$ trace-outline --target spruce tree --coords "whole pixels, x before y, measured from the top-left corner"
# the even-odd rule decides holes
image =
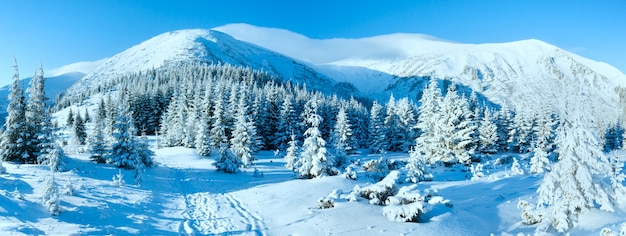
[[[74,125],[74,116],[72,108],[70,106],[66,120],[66,126],[69,127],[73,127]]]
[[[286,163],[285,167],[290,170],[295,171],[298,169],[297,163],[299,163],[298,158],[298,148],[297,144],[296,135],[291,135],[291,137],[289,143],[289,147],[287,148],[286,153],[284,157]]]
[[[87,137],[87,134],[85,124],[83,119],[80,114],[80,113],[75,114],[73,129],[74,133],[74,137],[77,145],[84,145]]]
[[[45,188],[42,194],[42,200],[44,205],[48,211],[50,213],[55,216],[60,214],[61,210],[60,203],[60,196],[57,184],[55,178],[54,171],[51,171],[51,175],[46,182]]]
[[[559,155],[559,160],[550,172],[546,174],[538,189],[538,210],[542,212],[541,223],[537,230],[545,230],[549,228],[553,228],[560,233],[564,233],[578,222],[578,215],[598,206],[602,210],[613,211],[613,203],[610,197],[610,186],[601,184],[610,172],[610,165],[606,156],[602,151],[600,140],[595,130],[592,116],[582,107],[588,107],[589,101],[586,95],[567,90],[563,95],[565,104],[561,109],[564,113],[557,134],[557,143]]]
[[[384,108],[375,100],[371,109],[369,121],[368,134],[369,146],[372,153],[381,153],[388,150],[388,144],[386,136],[386,130],[384,124]]]
[[[100,117],[100,115],[96,115],[93,129],[91,130],[91,134],[88,138],[88,142],[90,149],[91,155],[90,159],[97,163],[106,163],[105,156],[107,152],[107,142],[105,136],[105,117]]]
[[[26,114],[30,129],[30,151],[31,155],[36,156],[40,163],[46,159],[41,157],[43,157],[56,149],[52,126],[51,117],[47,102],[48,99],[45,94],[45,82],[44,73],[42,67],[40,66],[38,75],[37,73],[31,80],[29,89],[30,97],[27,104],[27,110]]]
[[[14,68],[15,72],[13,78],[13,82],[10,88],[10,93],[8,98],[9,102],[7,109],[8,114],[5,120],[5,130],[2,134],[2,139],[0,143],[1,148],[0,153],[3,160],[6,161],[22,163],[35,163],[37,157],[31,157],[28,151],[30,137],[29,126],[26,117],[26,100],[23,89],[20,84],[17,63],[15,63]]]
[[[329,166],[332,166],[332,162],[329,157],[325,148],[326,142],[321,136],[319,128],[320,124],[323,120],[321,116],[317,114],[318,102],[316,99],[312,99],[307,102],[305,111],[306,123],[310,126],[305,132],[305,139],[302,146],[302,150],[298,159],[298,171],[300,178],[306,178],[308,179],[322,176],[330,172]]]
[[[349,120],[346,113],[344,108],[342,107],[337,114],[335,126],[333,130],[332,140],[333,146],[335,153],[335,166],[342,166],[348,164],[347,155],[353,153],[355,147],[351,145],[353,145],[353,135]]]
[[[254,144],[254,139],[256,135],[256,128],[253,121],[248,120],[247,112],[248,108],[245,101],[245,93],[242,92],[242,96],[240,96],[238,108],[236,114],[233,133],[230,142],[231,146],[230,147],[232,153],[240,159],[244,167],[249,167],[252,163],[253,160],[252,155],[252,147]]]
[[[482,120],[480,125],[478,129],[479,137],[479,143],[478,147],[480,153],[487,154],[495,154],[497,151],[497,143],[498,139],[497,126],[495,123],[495,119],[494,114],[490,109],[484,109],[484,115],[482,116]]]
[[[442,140],[440,133],[441,126],[440,122],[442,122],[441,118],[442,114],[440,110],[443,102],[442,99],[441,91],[438,86],[437,80],[433,78],[424,90],[420,102],[421,106],[418,112],[418,121],[416,126],[419,130],[420,134],[418,138],[416,138],[416,143],[414,151],[416,156],[423,155],[423,161],[426,163],[434,163],[440,161],[440,157],[437,153],[441,150]]]

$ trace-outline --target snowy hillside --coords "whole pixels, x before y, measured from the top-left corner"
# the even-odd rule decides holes
[[[336,85],[335,81],[317,72],[303,63],[279,54],[245,42],[239,41],[226,34],[212,30],[196,29],[182,30],[165,33],[154,37],[142,43],[132,47],[108,59],[94,71],[81,80],[69,89],[67,94],[70,96],[77,91],[93,87],[124,75],[161,67],[176,66],[182,63],[221,63],[247,67],[268,72],[272,75],[301,84],[306,83],[307,87],[330,93],[352,93],[351,88],[338,86],[334,87],[328,85]]]
[[[430,77],[456,82],[484,95],[491,101],[511,109],[522,109],[546,104],[556,108],[562,90],[558,86],[580,84],[590,89],[589,95],[594,99],[596,114],[615,116],[615,112],[607,112],[621,106],[619,95],[626,87],[626,76],[615,68],[605,63],[589,60],[538,40],[526,40],[508,43],[466,44],[447,41],[419,34],[394,34],[355,39],[336,39],[318,40],[281,29],[266,28],[243,24],[230,24],[215,29],[227,33],[240,40],[256,44],[299,59],[311,62],[320,71],[337,80],[353,83],[363,94],[383,100],[393,93],[397,97],[408,96],[413,98],[419,93]],[[278,40],[271,40],[274,35]]]

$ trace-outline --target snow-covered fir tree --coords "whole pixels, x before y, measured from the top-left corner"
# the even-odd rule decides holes
[[[291,135],[288,148],[286,149],[286,153],[284,157],[285,162],[286,162],[285,166],[286,168],[294,171],[298,168],[297,164],[299,163],[298,158],[298,149],[296,135]]]
[[[76,145],[84,145],[87,138],[87,134],[85,124],[83,119],[80,113],[76,113],[73,124],[73,134],[74,132],[73,140]]]
[[[609,163],[601,148],[600,139],[594,131],[594,121],[589,111],[582,108],[590,103],[584,94],[580,94],[568,90],[564,94],[565,103],[562,108],[565,114],[561,116],[561,123],[557,132],[557,149],[559,153],[559,160],[550,172],[546,174],[537,191],[539,196],[537,206],[542,215],[541,222],[537,230],[545,230],[549,228],[553,228],[560,233],[564,233],[577,223],[579,214],[587,212],[592,208],[599,206],[601,210],[613,211],[613,204],[609,195],[610,191],[610,186],[602,184],[610,169]]]
[[[198,116],[197,131],[195,139],[196,149],[199,155],[204,156],[210,156],[212,151],[211,148],[211,140],[210,135],[211,125],[210,121],[211,113],[211,108],[212,91],[210,86],[205,87],[205,93],[202,99],[200,107],[200,112]]]
[[[345,110],[342,106],[339,111],[336,117],[336,121],[335,126],[333,130],[332,141],[336,165],[341,166],[349,163],[347,159],[348,155],[353,153],[356,148],[354,146],[352,129],[351,128],[350,123]]]
[[[91,155],[90,159],[97,163],[106,163],[105,156],[108,150],[107,138],[105,138],[105,118],[102,114],[98,114],[94,119],[95,119],[93,127],[90,132],[90,134],[88,137],[88,143]]]
[[[615,123],[617,124],[610,125],[606,128],[604,136],[604,152],[609,152],[615,150],[619,150],[623,148],[624,134],[624,129],[620,123],[620,122]]]
[[[485,154],[493,154],[497,153],[497,145],[498,137],[497,126],[495,123],[495,117],[493,112],[489,109],[484,109],[484,113],[478,130],[479,135],[478,152]]]
[[[45,82],[44,73],[42,68],[40,65],[39,72],[32,77],[30,83],[30,87],[28,88],[29,96],[27,104],[26,117],[30,127],[29,126],[31,140],[29,145],[30,153],[38,158],[38,162],[42,163],[41,156],[43,156],[50,152],[53,147],[54,137],[52,133],[52,125],[50,112],[48,108],[47,100],[48,100],[45,94]]]
[[[332,159],[330,159],[326,149],[326,141],[321,136],[319,128],[321,122],[323,122],[322,117],[317,114],[318,104],[318,100],[314,98],[307,102],[305,111],[306,119],[306,123],[310,126],[305,132],[305,140],[304,140],[298,161],[298,167],[297,171],[299,174],[300,178],[306,178],[308,179],[322,176],[332,172],[330,168],[333,164]]]
[[[42,160],[41,164],[46,165],[50,168],[51,171],[57,172],[61,171],[65,171],[65,167],[64,160],[67,156],[63,150],[59,145],[55,143],[51,143],[49,149],[46,153],[41,155]]]
[[[545,171],[549,168],[550,158],[551,153],[553,150],[554,135],[553,130],[554,122],[549,114],[544,107],[542,108],[537,115],[536,128],[535,132],[536,134],[536,140],[530,161],[530,173],[535,174],[543,173]]]
[[[440,134],[441,124],[441,105],[443,102],[440,88],[439,88],[437,80],[433,78],[424,90],[420,101],[421,106],[418,112],[418,121],[416,126],[421,134],[416,140],[415,153],[414,155],[424,155],[424,163],[434,163],[440,161],[439,153],[441,149],[442,141],[441,143],[442,138]]]
[[[386,130],[384,124],[384,108],[376,101],[374,101],[371,109],[369,121],[368,134],[368,140],[369,147],[372,153],[379,153],[383,152],[388,149],[388,144],[386,136]]]
[[[397,118],[397,123],[394,129],[396,131],[391,133],[395,136],[390,137],[392,141],[391,150],[395,150],[405,152],[409,151],[409,149],[414,143],[416,137],[416,133],[415,126],[416,126],[415,111],[414,105],[406,97],[401,99],[396,102],[394,109],[395,114]]]
[[[239,167],[243,165],[243,164],[239,158],[232,153],[230,149],[224,146],[219,149],[219,156],[218,160],[213,164],[217,167],[217,171],[222,171],[226,173],[230,173],[232,174],[240,172]]]
[[[472,114],[469,108],[466,97],[459,97],[454,84],[449,89],[442,102],[441,111],[441,128],[437,138],[441,140],[440,147],[438,151],[438,156],[435,160],[447,163],[455,163],[455,162],[467,164],[471,163],[471,158],[474,153],[476,140],[474,134],[477,128],[474,121],[471,116]]]
[[[44,205],[49,213],[55,216],[60,214],[61,210],[60,203],[60,197],[58,188],[58,184],[56,183],[54,171],[51,171],[51,175],[47,180],[42,195],[42,201]]]
[[[287,95],[283,100],[280,111],[280,116],[278,120],[277,131],[275,135],[275,139],[274,146],[281,150],[286,150],[290,145],[289,143],[292,135],[299,131],[298,126],[297,127],[299,118],[295,110],[293,103],[293,96]]]
[[[424,155],[418,152],[414,149],[409,152],[409,159],[406,167],[408,170],[407,177],[407,181],[414,183],[424,181],[428,181],[432,180],[433,176],[429,171],[429,167],[424,163]]]
[[[8,99],[9,103],[7,107],[7,112],[8,114],[5,120],[5,130],[2,134],[2,138],[0,142],[0,155],[3,160],[6,161],[21,163],[34,163],[38,160],[35,156],[31,156],[29,152],[29,147],[31,138],[30,135],[29,127],[26,116],[26,100],[23,89],[20,84],[17,63],[17,61],[14,66],[15,74],[14,72],[13,81],[10,87],[10,91]]]
[[[66,123],[67,127],[73,127],[74,123],[74,116],[72,108],[70,106],[66,120]]]
[[[249,120],[248,115],[248,107],[246,103],[246,98],[245,89],[242,89],[241,95],[239,99],[239,103],[235,117],[234,129],[232,133],[232,137],[230,140],[230,148],[232,153],[240,159],[243,166],[247,168],[252,164],[253,158],[252,156],[253,152],[253,147],[255,144],[255,138],[257,135],[256,127],[253,121]]]
[[[128,109],[121,107],[121,109],[117,114],[115,125],[115,130],[113,136],[113,142],[109,151],[105,157],[108,163],[120,168],[129,169],[142,169],[152,164],[151,153],[146,145],[141,145],[137,139],[132,135],[135,131],[130,118],[131,114],[128,113]],[[143,156],[147,154],[148,156]]]

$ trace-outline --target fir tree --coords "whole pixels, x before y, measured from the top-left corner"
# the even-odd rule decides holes
[[[285,167],[288,169],[295,171],[298,169],[297,163],[299,163],[298,158],[298,149],[296,137],[295,135],[291,135],[291,138],[289,142],[289,146],[286,151],[286,153],[284,157],[286,163]]]
[[[67,156],[66,155],[62,148],[57,144],[52,142],[51,146],[50,150],[49,150],[44,154],[42,154],[42,160],[41,164],[46,165],[50,168],[50,170],[55,172],[64,171],[65,169],[65,165],[63,161]]]
[[[90,149],[91,155],[90,159],[97,163],[106,163],[105,156],[107,152],[107,143],[104,134],[105,117],[101,117],[98,115],[95,119],[94,126],[92,130],[91,129],[91,134],[88,138],[88,142]]]
[[[329,166],[333,166],[325,148],[326,142],[321,136],[319,128],[322,118],[321,116],[317,114],[318,105],[316,100],[312,99],[307,104],[305,112],[306,121],[309,127],[305,132],[305,139],[303,143],[302,150],[298,159],[298,172],[300,177],[309,179],[322,176],[330,172]]]
[[[384,115],[383,117],[384,112],[383,107],[375,100],[371,109],[370,115],[368,132],[369,144],[370,149],[372,153],[381,153],[388,149],[388,144],[386,136],[386,131],[384,125]]]
[[[224,146],[223,147],[219,149],[219,159],[214,163],[215,167],[216,165],[217,171],[222,171],[226,173],[234,174],[239,172],[239,167],[243,165],[243,164],[240,159],[233,154],[230,150]]]
[[[0,143],[1,148],[0,155],[4,161],[8,161],[22,163],[35,163],[37,157],[31,157],[28,151],[30,143],[29,144],[30,137],[29,126],[26,117],[26,101],[23,89],[20,84],[17,63],[14,66],[15,73],[13,77],[14,80],[10,87],[9,102],[7,109],[8,115],[5,120],[5,130],[2,134],[2,139]]]
[[[480,153],[489,154],[495,154],[497,151],[497,143],[498,139],[497,126],[494,122],[495,120],[494,114],[490,109],[485,109],[481,124],[478,129],[479,137],[479,143],[478,147]]]
[[[72,110],[70,106],[67,117],[66,122],[67,127],[74,127],[74,115]]]
[[[75,114],[73,130],[74,132],[74,137],[76,141],[76,144],[80,145],[84,145],[87,137],[87,134],[85,124],[83,119],[80,114],[80,113]]]
[[[48,108],[47,101],[48,99],[45,94],[45,79],[43,74],[43,70],[40,65],[39,74],[35,74],[31,80],[29,89],[30,97],[28,101],[26,114],[28,122],[30,126],[30,137],[32,137],[30,144],[30,153],[37,158],[40,163],[46,159],[41,156],[45,156],[56,149],[54,141],[53,131],[50,112]]]
[[[538,189],[538,210],[543,213],[539,229],[553,228],[562,234],[577,223],[579,214],[597,206],[602,210],[613,211],[612,203],[609,197],[610,190],[605,185],[601,184],[609,171],[610,167],[607,158],[602,151],[599,139],[593,128],[594,122],[590,114],[581,108],[589,104],[584,96],[565,92],[565,104],[562,108],[565,114],[562,118],[557,134],[557,143],[559,155],[559,160],[550,172],[546,174]]]
[[[545,110],[546,109],[541,109],[538,115],[536,128],[537,140],[534,146],[533,152],[530,161],[530,173],[535,174],[542,173],[549,168],[549,156],[552,151],[553,141],[553,135],[552,128],[554,124],[549,115]]]
[[[332,139],[333,145],[335,152],[335,156],[336,166],[342,166],[348,164],[347,158],[348,154],[352,154],[355,148],[356,147],[350,146],[354,144],[352,135],[353,136],[352,130],[350,126],[350,122],[348,118],[344,108],[342,107],[339,111],[337,115],[336,122],[333,132]]]
[[[438,86],[437,80],[433,78],[430,81],[429,85],[424,89],[422,97],[420,99],[421,106],[418,113],[418,121],[416,126],[421,134],[416,140],[416,145],[414,151],[416,156],[423,155],[424,163],[434,163],[440,161],[438,153],[441,149],[442,142],[440,134],[441,124],[440,126],[442,112],[441,111],[442,97],[441,92]]]
[[[84,117],[85,115],[84,119],[84,123],[90,123],[91,121],[91,117],[89,113],[89,111],[86,107],[84,113],[85,114]]]
[[[60,197],[57,182],[56,184],[55,176],[53,171],[51,171],[51,175],[46,182],[46,184],[43,194],[42,192],[42,197],[43,203],[46,208],[48,212],[55,216],[60,214],[61,210],[60,203]]]
[[[253,160],[252,155],[252,147],[254,144],[254,139],[256,135],[256,128],[253,122],[248,120],[247,113],[248,108],[245,102],[245,93],[242,92],[242,96],[240,98],[238,108],[235,119],[234,128],[230,142],[231,146],[230,147],[232,153],[240,159],[244,167],[249,167],[252,163]]]
[[[114,135],[113,138],[114,141],[109,152],[105,157],[108,163],[120,168],[129,169],[142,169],[152,164],[151,153],[146,145],[140,144],[132,134],[134,129],[130,118],[128,109],[122,109],[118,114],[116,118]]]

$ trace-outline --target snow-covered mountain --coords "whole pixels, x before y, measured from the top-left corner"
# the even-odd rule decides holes
[[[330,93],[354,93],[353,88],[345,87],[326,76],[319,73],[302,62],[252,44],[237,40],[222,32],[202,29],[192,29],[188,30],[180,30],[161,34],[128,49],[108,59],[94,71],[86,76],[68,90],[67,94],[71,97],[74,92],[101,84],[125,74],[141,72],[150,69],[178,65],[182,63],[218,63],[249,67],[254,69],[263,70],[275,76],[301,84],[306,83],[307,87]]]
[[[232,24],[216,28],[237,38],[314,64],[317,70],[336,80],[354,84],[362,93],[371,97],[385,100],[390,95],[416,97],[431,77],[451,81],[484,95],[491,101],[511,109],[530,108],[545,104],[557,109],[563,90],[560,85],[579,85],[589,90],[589,94],[594,103],[594,113],[613,118],[618,114],[615,109],[620,106],[620,93],[625,99],[626,75],[608,64],[587,59],[541,41],[533,39],[507,43],[467,44],[452,42],[418,34],[394,34],[355,39],[329,39],[325,40],[311,39],[299,34],[279,29],[258,27],[244,24]],[[271,40],[271,35],[278,35],[279,39]]]

